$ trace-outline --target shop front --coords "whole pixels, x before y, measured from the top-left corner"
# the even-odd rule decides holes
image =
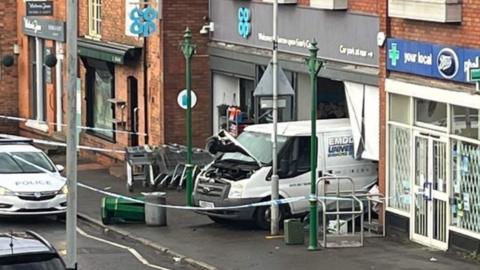
[[[83,83],[83,108],[82,123],[87,127],[82,134],[81,140],[88,145],[99,147],[117,148],[130,145],[137,145],[139,142],[137,133],[141,132],[138,127],[139,117],[138,111],[140,106],[139,101],[143,100],[142,93],[138,91],[139,87],[138,82],[143,77],[141,65],[136,63],[141,55],[142,49],[134,46],[110,42],[102,42],[80,37],[78,43],[78,52],[83,65],[81,75]]]
[[[378,17],[374,16],[335,12],[289,5],[279,7],[279,76],[287,79],[280,82],[287,88],[292,88],[294,95],[279,98],[279,121],[297,121],[310,119],[311,95],[311,85],[305,62],[311,40],[316,39],[319,47],[319,56],[324,62],[324,68],[320,71],[318,81],[318,119],[341,118],[349,117],[355,130],[356,147],[363,156],[378,159],[378,52],[376,41],[379,24]],[[272,122],[271,106],[271,98],[255,96],[255,91],[264,76],[271,76],[268,71],[271,60],[272,36],[271,37],[272,8],[271,4],[257,2],[212,0],[210,16],[215,23],[215,31],[211,33],[211,41],[209,45],[209,57],[212,74],[213,126],[213,134],[220,129],[230,129],[232,120],[236,120],[229,112],[232,107],[238,109],[243,125]],[[363,124],[373,122],[373,129]],[[334,32],[340,25],[343,30]]]
[[[421,83],[415,84],[407,77],[392,78],[386,79],[388,118],[387,141],[387,226],[402,230],[408,234],[410,239],[431,247],[445,250],[453,247],[474,250],[480,242],[480,131],[479,127],[480,107],[480,96],[473,93],[474,86],[467,84],[468,68],[474,65],[475,55],[480,55],[480,51],[462,48],[455,48],[439,45],[392,39],[388,41],[389,57],[387,68],[392,71],[398,71],[441,79],[448,82],[438,82],[438,87],[427,86]]]
[[[58,123],[55,130],[60,132],[63,121],[62,100],[62,80],[63,74],[62,70],[63,54],[63,48],[65,40],[65,22],[51,19],[32,17],[27,16],[22,18],[26,55],[24,63],[28,74],[28,80],[20,82],[21,87],[25,85],[24,89],[28,89],[28,104],[22,104],[22,99],[20,106],[21,114],[30,119],[25,125],[32,130],[38,131],[42,134],[47,134],[54,125],[48,125],[48,123]]]

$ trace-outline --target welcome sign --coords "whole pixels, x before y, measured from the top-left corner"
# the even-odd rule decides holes
[[[441,79],[466,83],[469,82],[468,77],[469,68],[478,67],[475,57],[480,56],[480,50],[471,49],[451,46],[447,46],[399,39],[387,39],[387,70],[396,71],[419,75]]]

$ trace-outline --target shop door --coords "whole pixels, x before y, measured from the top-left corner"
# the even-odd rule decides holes
[[[138,80],[133,77],[129,77],[128,79],[129,101],[129,116],[130,122],[129,124],[131,128],[130,141],[130,145],[133,146],[138,146],[139,142],[138,134],[138,128],[139,124],[138,121],[139,117],[138,110],[139,112],[138,103],[138,85],[137,81]]]
[[[411,223],[411,236],[412,240],[431,247],[445,250],[448,248],[447,239],[447,208],[448,204],[447,185],[447,140],[443,138],[423,133],[417,133],[415,136],[415,176],[413,186],[413,205]]]

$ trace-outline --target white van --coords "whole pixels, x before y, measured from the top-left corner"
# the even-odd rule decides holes
[[[236,139],[223,130],[211,141],[207,147],[213,153],[218,152],[222,153],[215,160],[201,171],[196,180],[193,196],[195,205],[203,207],[218,207],[242,205],[270,200],[271,191],[272,147],[271,138],[273,128],[272,124],[251,125]],[[365,160],[357,160],[353,158],[353,139],[349,120],[345,119],[317,120],[318,156],[317,176],[328,174],[353,177],[357,191],[366,191],[377,182],[377,162]],[[279,193],[281,198],[289,198],[310,195],[310,143],[311,121],[298,121],[278,123],[278,159]],[[244,208],[225,211],[215,210],[201,212],[217,222],[223,222],[227,220],[254,220],[260,228],[269,228],[269,206],[255,208]],[[281,219],[291,216],[304,215],[308,210],[309,205],[307,200],[295,201],[281,207]]]

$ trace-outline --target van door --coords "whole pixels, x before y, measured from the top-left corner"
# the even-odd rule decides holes
[[[307,196],[310,192],[310,137],[303,136],[305,137],[295,137],[291,138],[284,149],[286,149],[280,153],[279,162],[279,169],[278,173],[280,179],[279,184],[280,192],[291,198],[294,197],[302,197]],[[291,204],[291,212],[295,214],[298,213],[308,211],[308,200],[300,200]]]
[[[377,175],[377,165],[371,161],[363,160],[357,160],[353,158],[353,137],[350,131],[346,132],[326,133],[324,142],[325,148],[325,169],[327,173],[339,176],[348,176],[353,178],[356,191],[364,190],[365,187],[370,185],[376,181]],[[351,191],[351,185],[346,181],[342,181],[340,185],[340,191]],[[337,190],[336,184],[335,187],[327,187],[327,190]]]

